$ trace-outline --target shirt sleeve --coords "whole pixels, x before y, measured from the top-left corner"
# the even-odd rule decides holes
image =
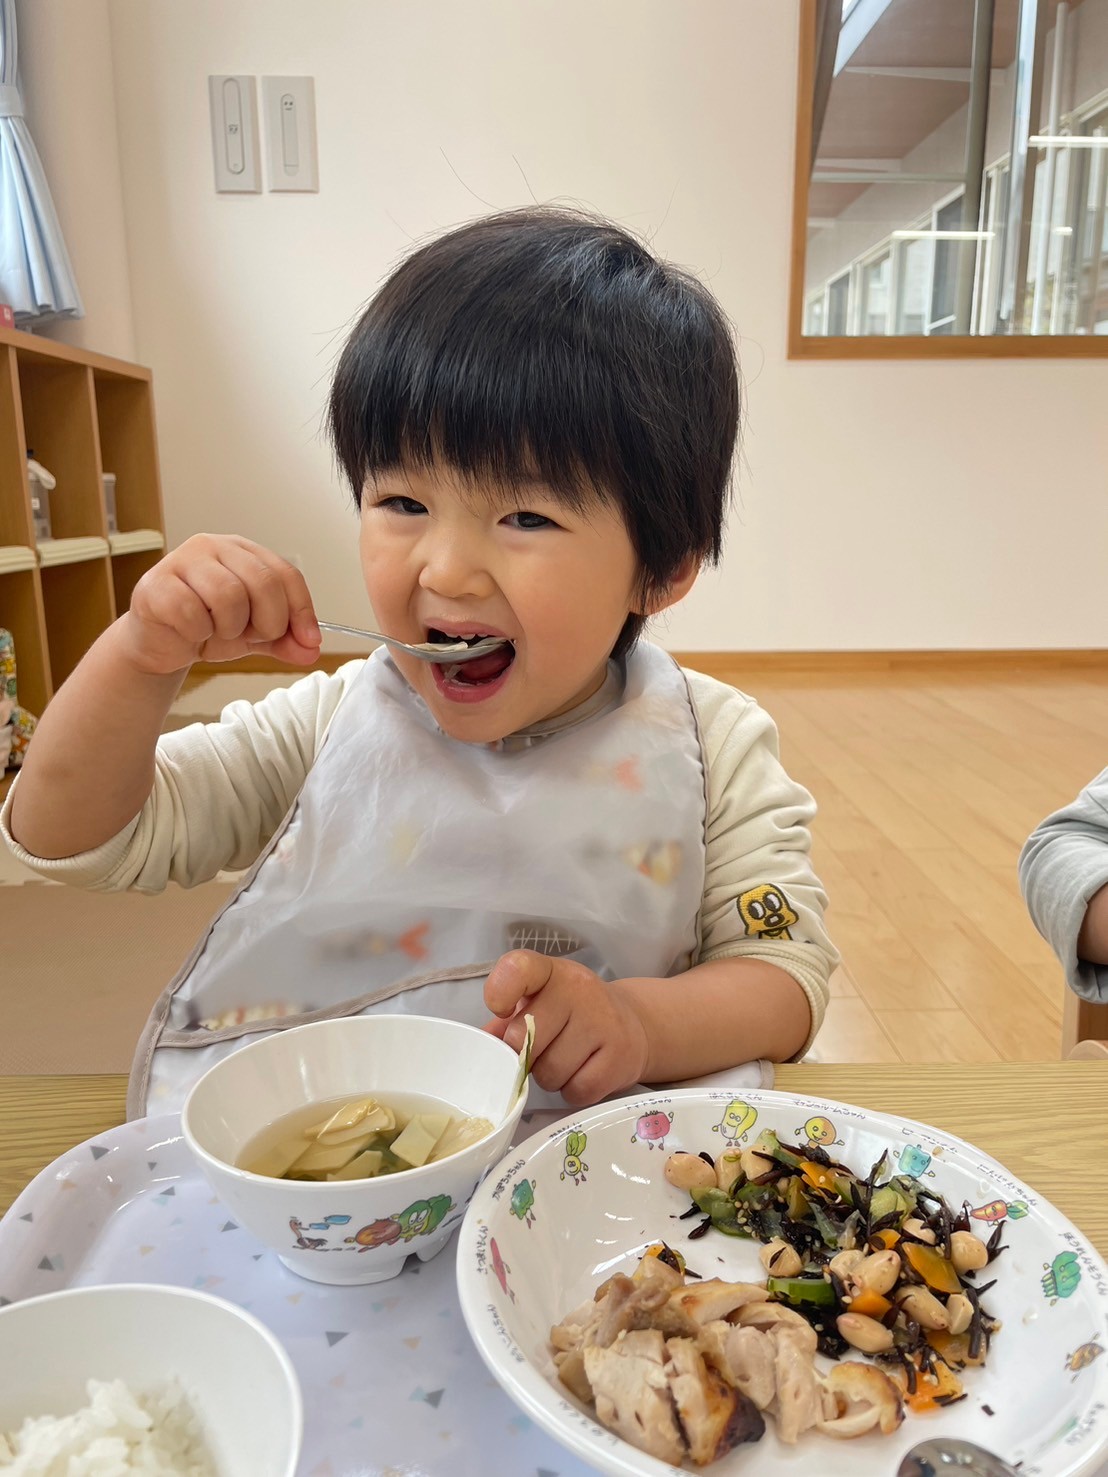
[[[763,960],[789,973],[806,993],[811,1011],[811,1032],[796,1057],[804,1056],[822,1023],[828,1000],[828,979],[840,959],[823,923],[828,899],[811,865],[809,826],[817,808],[810,794],[787,774],[780,761],[777,730],[769,715],[745,694],[691,670],[687,676],[702,735],[707,765],[707,847],[699,963],[740,956]]]
[[[19,861],[46,878],[99,891],[135,890],[150,893],[161,891],[171,881],[189,888],[216,877],[220,871],[251,866],[292,805],[319,750],[334,712],[364,661],[347,663],[334,674],[315,672],[288,687],[277,687],[258,703],[238,701],[225,708],[218,722],[193,724],[158,739],[153,787],[141,811],[114,837],[94,849],[56,861],[34,857],[15,841],[8,826],[15,782],[0,815],[0,832]]]
[[[1060,960],[1070,987],[1078,996],[1093,1002],[1108,1003],[1108,967],[1077,958],[1077,940],[1090,898],[1108,883],[1108,770],[1103,771],[1071,803],[1048,817],[1037,827],[1023,847],[1019,860],[1019,883],[1033,921]]]

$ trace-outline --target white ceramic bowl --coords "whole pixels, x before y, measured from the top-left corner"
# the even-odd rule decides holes
[[[1061,1214],[981,1152],[953,1136],[917,1123],[845,1105],[752,1089],[734,1098],[724,1091],[684,1090],[599,1106],[529,1138],[476,1194],[460,1234],[457,1261],[459,1294],[467,1325],[488,1367],[523,1410],[592,1467],[621,1477],[666,1477],[675,1470],[617,1438],[559,1384],[548,1342],[550,1329],[616,1271],[632,1272],[644,1247],[663,1239],[685,1255],[689,1267],[707,1277],[763,1281],[757,1245],[714,1232],[689,1240],[700,1219],[676,1220],[691,1202],[663,1179],[666,1158],[675,1149],[717,1154],[731,1143],[750,1144],[763,1128],[774,1128],[783,1144],[823,1143],[833,1157],[863,1173],[887,1150],[895,1172],[913,1175],[957,1207],[968,1201],[983,1237],[1002,1220],[1007,1250],[988,1271],[998,1279],[985,1304],[1002,1322],[985,1367],[966,1374],[967,1399],[934,1416],[909,1417],[891,1437],[872,1433],[849,1441],[808,1434],[793,1449],[779,1443],[771,1421],[760,1443],[739,1447],[710,1468],[721,1477],[767,1477],[783,1473],[818,1473],[820,1477],[890,1477],[909,1447],[931,1435],[962,1436],[1041,1477],[1104,1477],[1108,1448],[1108,1268],[1084,1238]]]
[[[257,1319],[226,1302],[205,1293],[164,1286],[137,1284],[76,1288],[18,1302],[0,1309],[0,1431],[16,1430],[27,1416],[69,1415],[87,1404],[86,1381],[120,1379],[138,1393],[175,1380],[190,1402],[221,1477],[294,1477],[302,1440],[302,1401],[296,1374],[282,1346]]]
[[[483,1175],[503,1155],[522,1112],[527,1094],[509,1102],[519,1069],[516,1053],[488,1033],[451,1020],[404,1015],[377,1015],[321,1022],[267,1036],[214,1065],[192,1089],[182,1112],[182,1132],[213,1188],[236,1219],[276,1251],[287,1268],[313,1281],[335,1284],[371,1283],[397,1276],[412,1251],[426,1262],[445,1246]],[[440,1098],[465,1115],[486,1117],[495,1125],[492,1134],[443,1161],[375,1179],[327,1183],[294,1182],[259,1176],[235,1167],[234,1161],[256,1133],[284,1114],[314,1102],[371,1093],[417,1093]]]

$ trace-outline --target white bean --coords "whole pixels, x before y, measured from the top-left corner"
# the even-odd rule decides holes
[[[690,1191],[694,1188],[712,1186],[717,1183],[716,1171],[697,1155],[685,1152],[675,1152],[668,1157],[664,1169],[665,1178],[673,1186],[684,1191]]]

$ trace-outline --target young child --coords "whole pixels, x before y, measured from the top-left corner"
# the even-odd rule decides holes
[[[1104,771],[1087,785],[1070,805],[1045,818],[1026,842],[1019,859],[1020,884],[1032,919],[1063,965],[1070,989],[1086,1000],[1108,1004],[1108,770]]]
[[[537,1019],[534,1080],[561,1103],[587,1105],[633,1084],[683,1080],[754,1059],[800,1056],[820,1026],[836,955],[821,922],[826,899],[808,861],[812,800],[780,767],[774,725],[753,701],[638,640],[645,621],[687,593],[702,562],[718,558],[738,419],[738,377],[727,323],[709,292],[613,224],[543,207],[475,221],[414,252],[385,283],[350,336],[333,379],[328,427],[360,514],[360,558],[375,627],[408,643],[486,635],[506,638],[500,651],[453,669],[384,650],[224,711],[220,722],[158,736],[190,664],[264,653],[308,667],[321,649],[312,599],[298,571],[240,536],[191,537],[139,581],[130,609],[99,639],[51,703],[0,819],[18,857],[44,875],[94,888],[154,891],[250,866],[249,877],[156,1006],[136,1056],[129,1110],[176,1106],[206,1066],[264,1031],[378,1008],[447,1015],[487,1027],[519,1047],[525,1009]]]

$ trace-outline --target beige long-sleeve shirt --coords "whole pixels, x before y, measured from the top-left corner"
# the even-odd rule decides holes
[[[251,866],[297,797],[323,741],[332,717],[364,663],[356,659],[332,674],[317,672],[256,702],[230,703],[216,724],[196,724],[164,736],[158,743],[153,790],[139,814],[114,837],[90,851],[56,861],[37,858],[16,843],[9,830],[11,793],[0,814],[0,831],[19,860],[46,878],[96,890],[160,891],[171,881],[189,888],[224,872]],[[805,1051],[821,1025],[828,997],[828,979],[839,958],[824,927],[825,894],[811,866],[809,824],[816,808],[808,792],[790,778],[780,763],[775,725],[753,699],[698,672],[686,672],[707,761],[707,843],[698,964],[730,957],[755,957],[782,968],[800,983],[811,1005],[812,1025]],[[606,697],[604,693],[559,721],[560,725],[584,721]],[[770,937],[772,904],[784,903],[785,933]]]

